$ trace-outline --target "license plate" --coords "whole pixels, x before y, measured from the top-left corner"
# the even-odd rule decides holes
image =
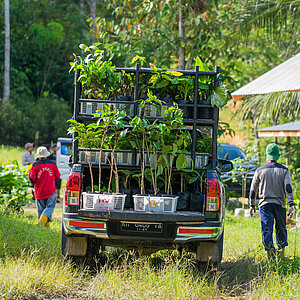
[[[122,222],[121,225],[121,229],[122,231],[137,232],[149,232],[158,233],[162,233],[162,228],[163,228],[162,224],[158,223],[147,223],[149,224],[141,223],[126,223]]]

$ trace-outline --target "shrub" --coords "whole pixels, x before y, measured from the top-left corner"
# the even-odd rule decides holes
[[[29,179],[27,175],[21,170],[16,159],[9,164],[10,165],[4,166],[0,166],[0,213],[15,212],[19,213],[23,212],[22,207],[30,202],[29,198],[32,196],[28,192],[28,187]]]
[[[36,131],[39,131],[39,144],[50,143],[51,140],[55,140],[60,136],[67,136],[67,121],[71,116],[71,110],[67,103],[66,103],[55,94],[44,93],[43,97],[39,98],[37,101],[33,101],[25,97],[20,96],[13,99],[5,106],[0,101],[0,121],[1,125],[0,130],[0,140],[5,141],[5,145],[21,146],[23,147],[26,142],[34,140]]]

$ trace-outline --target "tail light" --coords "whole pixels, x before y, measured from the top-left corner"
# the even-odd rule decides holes
[[[221,199],[220,195],[221,193],[220,189],[220,185],[218,181],[216,180],[207,180],[207,188],[206,207],[206,211],[209,212],[215,212],[220,211],[221,205]]]
[[[65,205],[68,206],[73,205],[75,206],[79,206],[80,204],[80,198],[81,178],[81,174],[75,173],[71,173],[68,178],[67,180],[65,192]]]

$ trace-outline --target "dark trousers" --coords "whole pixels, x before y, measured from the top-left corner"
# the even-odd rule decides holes
[[[286,209],[277,204],[273,203],[263,205],[260,209],[260,214],[262,231],[263,241],[264,246],[266,251],[274,249],[273,238],[273,231],[274,221],[275,219],[276,239],[277,245],[279,249],[281,249],[288,245],[287,241],[286,218]]]

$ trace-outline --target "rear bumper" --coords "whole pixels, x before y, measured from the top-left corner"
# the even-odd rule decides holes
[[[134,211],[124,212],[113,211],[109,212],[80,210],[78,214],[64,214],[63,219],[64,227],[67,235],[89,235],[106,240],[106,244],[109,244],[109,240],[130,243],[143,242],[144,244],[156,242],[160,243],[178,244],[201,241],[217,241],[223,230],[223,221],[210,221],[206,220],[203,214],[192,212],[161,213],[161,214],[156,213],[132,212]],[[133,224],[132,226],[138,227],[137,231],[132,232],[122,231],[124,223],[129,224]],[[146,228],[155,225],[163,227],[161,232],[148,232]]]

